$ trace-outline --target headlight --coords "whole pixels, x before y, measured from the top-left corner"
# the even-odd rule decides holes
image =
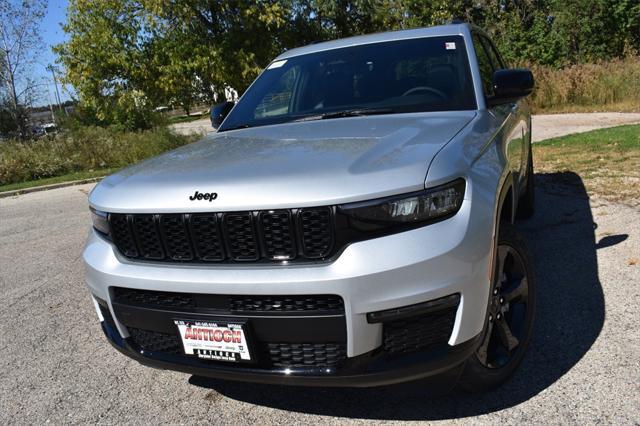
[[[391,225],[402,225],[423,224],[444,219],[453,215],[459,210],[464,197],[465,183],[464,179],[458,179],[447,184],[419,192],[360,203],[356,203],[340,206],[339,211],[350,218],[351,226],[364,230],[369,230],[385,228]]]
[[[103,234],[108,235],[109,233],[108,213],[97,210],[90,208],[91,212],[92,222],[94,228],[98,231]]]

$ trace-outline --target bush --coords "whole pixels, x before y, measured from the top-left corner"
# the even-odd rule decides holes
[[[14,141],[0,142],[0,185],[15,183],[62,175],[74,172],[123,167],[194,141],[196,137],[178,135],[165,128],[160,128],[138,132],[126,132],[113,128],[91,127],[77,127],[50,138],[45,138],[33,141]]]
[[[29,118],[27,110],[21,105],[19,105],[17,110],[15,110],[7,99],[0,99],[0,137],[17,137],[24,136],[28,127],[28,120]]]
[[[117,96],[103,97],[93,103],[83,102],[78,103],[72,116],[64,118],[62,127],[94,126],[109,127],[127,131],[147,130],[167,123],[161,114],[154,112],[148,100],[138,92],[122,92]]]
[[[558,69],[536,65],[531,66],[536,80],[536,88],[532,97],[533,112],[591,111],[640,110],[640,56],[631,56],[627,58],[591,64],[580,64]]]

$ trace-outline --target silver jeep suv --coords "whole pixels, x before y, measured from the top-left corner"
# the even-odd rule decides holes
[[[412,380],[456,370],[465,389],[484,390],[504,382],[521,361],[530,338],[534,311],[534,284],[531,264],[514,224],[516,218],[533,213],[533,179],[530,111],[524,98],[533,91],[533,76],[527,69],[509,69],[487,35],[467,23],[362,36],[315,44],[287,51],[271,62],[236,104],[224,103],[212,109],[212,123],[219,130],[200,141],[130,167],[104,179],[89,195],[93,224],[84,252],[88,284],[105,334],[116,349],[146,365],[217,378],[281,384],[331,386],[377,386]]]

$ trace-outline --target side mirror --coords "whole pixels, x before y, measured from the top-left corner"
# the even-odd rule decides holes
[[[489,106],[493,106],[507,103],[511,103],[516,101],[531,94],[535,86],[533,74],[527,69],[503,69],[494,72],[492,80],[494,95],[487,99]]]
[[[212,127],[217,130],[231,110],[235,103],[227,101],[222,103],[217,104],[211,107],[210,114],[210,118]]]

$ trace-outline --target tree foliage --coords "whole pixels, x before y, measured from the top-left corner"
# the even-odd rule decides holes
[[[146,13],[140,4],[124,0],[107,0],[96,2],[89,0],[70,1],[65,29],[71,36],[68,42],[55,48],[66,70],[65,79],[72,83],[81,100],[83,111],[94,116],[98,124],[122,123],[121,118],[125,117],[137,127],[141,118],[149,113],[149,97],[153,96],[152,92],[146,90],[154,77],[148,73],[153,71],[153,67],[145,66],[147,53],[144,42],[146,35]]]
[[[26,0],[20,1],[0,0],[0,134],[17,134],[22,137],[26,136],[28,124],[26,110],[31,104],[36,96],[35,89],[38,84],[31,76],[31,69],[35,60],[35,55],[40,46],[39,26],[47,4],[42,0]]]
[[[640,2],[634,0],[270,0],[70,0],[66,30],[70,40],[55,48],[66,71],[66,81],[74,86],[85,110],[94,113],[98,121],[104,123],[119,122],[128,116],[128,126],[139,127],[148,119],[150,107],[169,104],[182,106],[187,112],[197,102],[221,102],[230,87],[242,93],[271,59],[284,50],[311,42],[379,31],[434,25],[457,18],[477,24],[491,34],[508,61],[515,63],[533,63],[561,67],[572,64],[622,57],[640,51]]]

